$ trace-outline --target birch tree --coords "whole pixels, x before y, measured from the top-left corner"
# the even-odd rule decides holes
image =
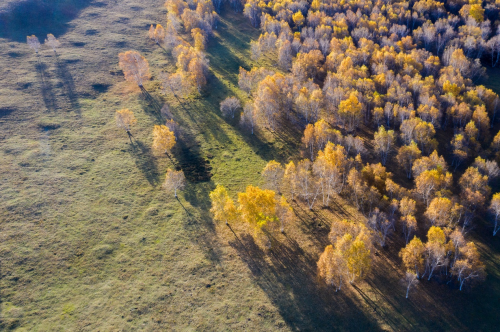
[[[177,197],[177,191],[183,189],[185,185],[185,178],[184,174],[182,170],[177,171],[169,169],[167,171],[165,180],[162,186],[164,190],[168,193],[174,193],[174,197],[178,198]]]

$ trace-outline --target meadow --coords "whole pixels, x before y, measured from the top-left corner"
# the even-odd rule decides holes
[[[0,299],[0,329],[22,331],[246,331],[330,331],[334,330],[435,331],[494,331],[497,324],[500,290],[500,239],[492,236],[484,221],[473,232],[488,274],[486,281],[470,291],[460,292],[449,285],[422,281],[407,300],[397,251],[380,249],[375,256],[373,272],[367,279],[337,293],[322,286],[316,276],[316,262],[325,245],[332,220],[358,217],[355,209],[338,197],[333,208],[308,210],[300,204],[292,203],[297,219],[278,240],[280,244],[266,253],[256,245],[244,224],[218,225],[211,219],[208,193],[221,183],[235,196],[248,185],[265,185],[260,173],[269,160],[284,162],[300,158],[300,133],[293,130],[279,135],[265,130],[253,135],[239,127],[237,120],[222,118],[218,104],[230,95],[244,100],[249,97],[238,88],[238,69],[259,66],[275,67],[271,60],[263,59],[258,64],[250,59],[250,42],[261,34],[242,16],[224,7],[218,27],[206,50],[211,67],[207,85],[201,96],[179,99],[163,96],[158,79],[161,72],[175,68],[174,58],[147,38],[149,25],[163,22],[166,13],[161,0],[77,1],[61,0],[53,2],[54,8],[38,7],[38,1],[6,2],[0,9]],[[148,59],[154,77],[145,86],[154,100],[144,97],[138,89],[125,82],[118,66],[118,53],[131,49],[138,51]],[[161,107],[166,103],[181,128],[181,138],[172,152],[173,159],[152,154],[152,126],[163,123]],[[167,168],[182,168],[188,181],[178,200],[160,189]],[[38,58],[26,45],[25,36],[34,33],[41,39],[51,32],[63,43],[57,55],[45,47]],[[138,121],[132,129],[132,139],[116,127],[114,112],[125,107],[133,110]],[[499,93],[498,74],[495,70],[485,84]],[[403,246],[401,237],[393,236],[389,248]],[[40,11],[46,14],[31,22],[25,19]]]

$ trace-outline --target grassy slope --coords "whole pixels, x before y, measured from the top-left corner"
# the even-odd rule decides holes
[[[499,292],[498,240],[494,251],[482,245],[483,255],[488,261],[489,281],[469,295],[432,283],[424,283],[408,302],[402,295],[404,290],[398,283],[398,259],[391,253],[382,252],[370,279],[338,294],[318,287],[315,281],[315,261],[324,245],[331,220],[356,214],[340,201],[337,208],[308,213],[295,206],[299,219],[277,249],[265,256],[255,245],[242,225],[233,226],[234,234],[224,226],[214,225],[208,215],[208,192],[218,183],[224,184],[233,193],[244,189],[247,184],[263,184],[258,173],[269,159],[286,161],[296,148],[297,139],[275,140],[269,132],[253,137],[239,130],[235,123],[222,119],[217,107],[220,101],[232,94],[245,98],[237,88],[237,70],[240,65],[250,69],[249,41],[260,34],[239,15],[226,13],[207,49],[211,65],[210,85],[202,98],[181,101],[167,99],[175,118],[183,127],[183,138],[174,152],[175,164],[183,167],[209,160],[213,176],[209,182],[190,183],[178,202],[160,191],[164,170],[175,165],[167,158],[156,158],[150,151],[152,126],[160,121],[158,113],[117,74],[117,53],[136,48],[150,60],[154,76],[173,67],[171,58],[144,38],[147,25],[162,21],[161,2],[149,0],[140,3],[129,0],[88,6],[81,11],[61,39],[65,46],[57,60],[48,50],[42,53],[43,70],[35,71],[37,61],[24,44],[7,40],[0,47],[0,63],[6,78],[0,82],[0,231],[2,327],[16,327],[20,330],[218,330],[328,330],[335,329],[442,330],[491,329]],[[114,110],[127,107],[133,110],[138,118],[133,144],[114,125]],[[154,80],[147,88],[160,100]]]

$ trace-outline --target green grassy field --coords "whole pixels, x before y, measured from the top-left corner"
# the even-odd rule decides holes
[[[499,242],[483,224],[475,232],[488,273],[486,282],[468,293],[424,280],[406,301],[399,259],[394,251],[382,251],[375,257],[373,274],[365,281],[336,293],[321,286],[316,279],[316,261],[327,242],[328,225],[337,218],[356,217],[356,212],[339,198],[334,208],[309,212],[294,204],[297,219],[273,250],[264,253],[253,241],[244,225],[217,225],[210,219],[208,193],[220,182],[234,195],[249,184],[264,185],[259,173],[269,159],[283,161],[299,158],[299,136],[292,132],[276,137],[268,131],[252,135],[220,116],[219,102],[234,94],[244,101],[247,97],[237,87],[238,67],[252,68],[248,43],[260,34],[241,15],[224,10],[219,27],[207,48],[211,71],[207,88],[199,98],[167,99],[160,93],[157,77],[161,71],[173,71],[173,58],[146,38],[148,25],[165,21],[161,0],[84,2],[58,1],[57,5],[65,19],[52,26],[25,28],[31,34],[54,33],[63,44],[57,57],[45,48],[38,59],[28,48],[18,30],[4,30],[0,35],[0,200],[0,329],[26,331],[244,331],[416,330],[421,331],[495,331],[500,291]],[[157,108],[124,80],[118,69],[118,53],[131,49],[139,50],[150,62],[154,80],[145,86],[158,103],[168,103],[174,118],[182,126],[182,136],[173,152],[174,160],[155,156],[151,150],[153,125],[163,122]],[[189,183],[178,201],[160,189],[168,167],[182,167]],[[125,107],[133,110],[139,123],[132,129],[133,141],[115,126],[114,111]],[[401,238],[395,236],[389,247],[401,247]],[[265,61],[260,65],[273,66]]]

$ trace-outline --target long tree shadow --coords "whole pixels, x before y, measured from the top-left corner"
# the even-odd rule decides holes
[[[80,107],[76,90],[75,83],[70,71],[65,62],[60,60],[58,55],[56,52],[55,56],[56,60],[56,65],[57,69],[56,72],[59,78],[63,82],[64,91],[69,101],[72,110],[79,114],[80,114]]]
[[[324,287],[318,282],[316,274],[316,259],[303,251],[295,240],[289,239],[284,243],[277,244],[268,254],[268,260],[264,259],[265,254],[255,243],[251,236],[242,236],[241,243],[237,240],[229,243],[237,251],[239,255],[253,273],[255,282],[265,291],[269,298],[279,311],[289,328],[295,331],[305,330],[310,331],[375,331],[379,329],[375,322],[363,312],[355,302],[343,291],[336,293],[331,289]]]
[[[209,213],[210,205],[209,192],[215,187],[212,181],[198,183],[198,184],[187,182],[183,195],[186,201],[196,208],[188,210],[179,200],[185,211],[189,217],[188,221],[184,223],[184,227],[190,234],[191,241],[202,249],[207,259],[214,263],[219,264],[221,260],[222,252],[216,236],[215,225],[213,222]]]
[[[54,94],[53,87],[51,83],[50,78],[46,71],[46,66],[37,55],[36,71],[37,70],[40,87],[41,91],[42,99],[46,108],[50,111],[54,111],[58,108]]]
[[[159,176],[160,176],[155,159],[150,148],[139,140],[135,139],[131,143],[128,151],[134,158],[135,164],[144,175],[149,183],[153,186],[159,184]]]
[[[155,118],[155,120],[159,123],[163,123],[163,118],[161,114],[161,111],[162,107],[159,101],[152,96],[144,87],[141,87],[140,103],[144,111],[148,114]]]
[[[49,33],[57,34],[56,36],[64,34],[69,27],[68,23],[76,17],[80,11],[91,4],[93,0],[23,0],[14,2],[3,11],[0,15],[0,38],[7,38],[19,42],[25,42],[27,35],[35,34],[43,38]]]

